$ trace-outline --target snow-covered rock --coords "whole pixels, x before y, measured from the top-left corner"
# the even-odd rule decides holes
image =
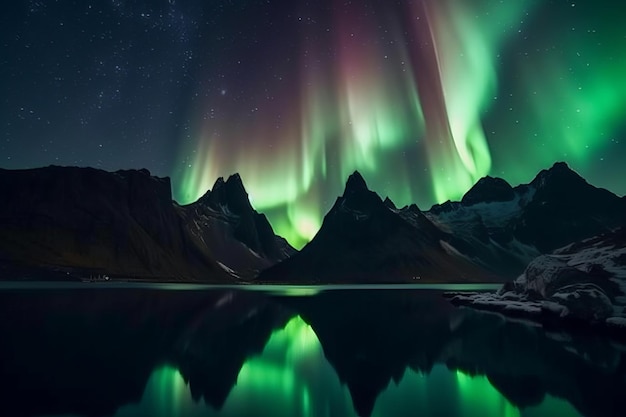
[[[453,303],[483,309],[499,311],[505,314],[528,317],[541,320],[545,318],[570,319],[626,330],[626,228],[620,228],[614,231],[568,245],[555,251],[551,254],[538,256],[527,267],[524,273],[514,281],[506,284],[497,293],[448,294]]]

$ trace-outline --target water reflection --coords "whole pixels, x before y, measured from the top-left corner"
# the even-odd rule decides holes
[[[16,416],[64,415],[169,416],[357,416],[421,415],[430,416],[618,416],[625,409],[626,363],[623,350],[608,340],[591,336],[553,333],[523,323],[507,321],[496,315],[454,308],[434,290],[320,291],[311,296],[225,289],[214,291],[117,290],[0,291],[0,330],[5,342],[0,345],[0,380],[4,411]]]

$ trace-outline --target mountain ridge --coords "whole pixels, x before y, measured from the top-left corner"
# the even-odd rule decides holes
[[[0,170],[0,194],[6,199],[0,206],[0,275],[12,279],[19,277],[42,279],[85,279],[91,276],[108,276],[134,279],[232,282],[236,277],[249,278],[268,265],[287,255],[279,250],[291,251],[278,237],[271,258],[264,251],[253,253],[245,249],[249,259],[256,259],[240,271],[233,269],[214,248],[247,247],[231,228],[235,225],[227,222],[218,228],[215,222],[203,225],[213,229],[200,227],[195,209],[179,205],[172,200],[171,184],[169,178],[153,177],[148,170],[122,170],[111,172],[92,168],[50,166],[23,170]],[[255,237],[259,248],[271,247],[273,231],[264,216],[259,214],[240,197],[228,203],[239,213],[238,218],[246,217],[251,219],[254,226],[251,241]]]
[[[551,168],[540,171],[531,182],[513,187],[503,179],[488,176],[480,179],[459,201],[435,205],[429,211],[422,211],[414,204],[398,209],[388,196],[384,201],[373,191],[369,190],[363,177],[356,171],[348,177],[344,191],[327,214],[317,235],[298,254],[262,272],[258,278],[262,281],[277,282],[302,281],[309,282],[344,282],[340,275],[345,274],[348,282],[372,282],[437,280],[435,271],[438,270],[439,281],[491,280],[497,277],[502,280],[514,279],[533,258],[568,243],[626,224],[626,201],[607,190],[595,187],[562,162],[557,162]]]
[[[170,179],[153,177],[148,170],[123,170],[111,172],[90,168],[52,166],[27,170],[0,170],[0,192],[7,200],[0,208],[0,275],[9,276],[25,272],[34,275],[43,268],[57,277],[109,274],[145,279],[202,280],[251,280],[259,274],[263,282],[427,282],[508,279],[515,278],[533,258],[564,245],[626,224],[626,197],[619,197],[607,190],[593,186],[564,163],[559,162],[537,174],[531,182],[513,187],[503,179],[488,176],[481,179],[457,202],[447,202],[423,212],[415,203],[398,209],[388,196],[384,199],[368,187],[362,175],[356,170],[347,178],[344,191],[326,215],[319,231],[314,238],[299,254],[282,238],[275,234],[267,217],[253,209],[240,174],[217,178],[213,187],[195,202],[182,207],[173,201]],[[287,266],[274,264],[286,260]]]
[[[469,280],[479,276],[489,279],[490,274],[465,259],[446,243],[447,235],[434,226],[414,204],[405,210],[410,213],[403,217],[391,208],[374,192],[370,190],[361,175],[356,171],[347,180],[344,192],[325,216],[318,234],[297,254],[261,273],[259,277],[260,281],[321,283],[334,282],[377,282],[436,281],[436,274],[450,274]]]

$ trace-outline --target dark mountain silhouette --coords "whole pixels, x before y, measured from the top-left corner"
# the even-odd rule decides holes
[[[549,169],[541,171],[530,183],[511,188],[504,180],[487,177],[482,179],[458,202],[449,202],[434,206],[425,214],[437,226],[469,244],[473,251],[468,255],[477,263],[510,278],[519,275],[531,260],[542,253],[547,253],[566,244],[626,225],[626,205],[625,200],[604,189],[593,187],[564,163],[560,162]]]
[[[423,212],[414,204],[399,209],[389,198],[383,200],[368,187],[358,171],[348,178],[345,191],[326,216],[318,234],[300,253],[277,265],[273,265],[296,252],[285,240],[275,235],[266,217],[253,209],[239,175],[218,179],[213,188],[192,205],[180,206],[172,202],[169,179],[152,177],[146,170],[109,173],[97,169],[52,167],[29,170],[0,170],[0,193],[6,200],[0,207],[0,276],[65,279],[104,274],[119,277],[158,280],[199,280],[225,283],[233,278],[252,279],[262,270],[261,280],[275,282],[369,282],[460,281],[510,279],[518,276],[532,259],[566,244],[626,225],[626,199],[589,184],[564,163],[556,163],[552,168],[541,171],[531,183],[512,187],[503,179],[486,177],[478,181],[459,202],[447,202]]]
[[[528,186],[536,191],[534,195],[515,224],[514,235],[520,240],[534,245],[542,253],[548,252],[572,242],[604,232],[607,232],[618,226],[626,225],[626,203],[608,190],[594,187],[563,163],[556,163],[551,169],[541,171]]]
[[[531,183],[512,187],[502,178],[483,177],[467,192],[460,202],[447,202],[423,212],[414,204],[398,209],[388,197],[383,202],[377,194],[369,190],[360,174],[356,172],[348,178],[345,191],[326,216],[318,234],[300,253],[264,271],[259,277],[263,282],[365,282],[414,281],[419,277],[421,281],[461,281],[501,279],[509,280],[517,276],[533,258],[568,243],[603,232],[626,224],[626,201],[606,190],[594,187],[563,163],[556,163],[551,169],[541,171]]]
[[[470,205],[482,202],[509,201],[515,197],[514,191],[510,184],[503,179],[487,176],[480,179],[462,198],[461,202],[466,205]]]
[[[213,255],[227,268],[234,271],[239,276],[246,278],[253,277],[261,270],[277,262],[286,258],[296,252],[284,239],[276,235],[265,215],[254,210],[249,201],[247,193],[239,175],[235,174],[229,177],[227,181],[220,177],[212,188],[196,202],[185,207],[183,216],[188,230],[208,247]]]
[[[416,206],[408,207],[402,215],[385,204],[375,192],[369,190],[363,178],[357,171],[348,178],[343,196],[339,197],[325,218],[319,231],[312,241],[296,255],[264,271],[259,277],[260,281],[283,282],[381,282],[424,281],[459,281],[489,278],[489,274],[463,257],[446,241],[454,239],[433,225]]]
[[[387,196],[383,202],[387,207],[396,210],[397,208],[397,207],[393,201],[388,197]]]
[[[4,199],[0,207],[0,276],[10,279],[29,278],[75,279],[104,274],[121,277],[157,280],[198,280],[216,282],[232,282],[233,276],[249,276],[286,255],[291,248],[281,239],[276,237],[264,217],[252,210],[241,182],[216,191],[211,204],[220,204],[234,214],[218,226],[209,222],[203,223],[203,201],[191,206],[181,207],[172,202],[170,179],[151,176],[147,170],[107,172],[91,168],[63,167],[52,166],[45,168],[22,170],[0,170],[0,194]],[[229,253],[229,247],[249,248],[255,253],[248,252],[249,258],[256,258],[243,272],[235,270],[239,265],[230,266],[222,253]]]

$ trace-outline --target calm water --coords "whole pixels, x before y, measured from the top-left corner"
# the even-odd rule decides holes
[[[374,287],[366,289],[318,287],[248,287],[242,290],[226,287],[100,284],[29,285],[1,284],[0,289],[0,415],[13,416],[257,416],[533,416],[579,416],[598,417],[623,416],[626,409],[626,358],[621,346],[600,337],[546,331],[536,326],[508,321],[496,315],[455,308],[441,297],[441,290],[434,287]]]

